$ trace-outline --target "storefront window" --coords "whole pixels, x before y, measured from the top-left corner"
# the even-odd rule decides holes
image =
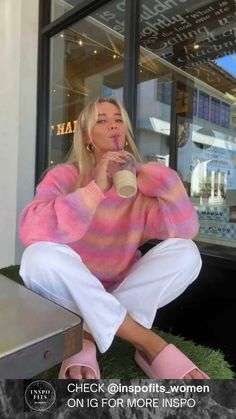
[[[176,168],[199,215],[201,227],[197,240],[204,245],[220,244],[236,247],[236,71],[235,6],[233,0],[205,0],[199,4],[190,0],[179,1],[149,0],[141,0],[140,24],[140,45],[136,139],[139,150],[145,161],[153,160],[166,165],[173,164],[173,152],[177,144],[177,157]],[[51,40],[51,53],[50,152],[50,163],[54,164],[62,160],[70,147],[73,135],[75,120],[79,112],[88,101],[98,96],[117,96],[122,102],[124,79],[124,44],[125,0],[110,1],[103,7],[55,36]],[[52,0],[51,19],[55,19],[79,4],[80,0]]]
[[[51,39],[51,57],[50,108],[50,123],[49,164],[53,165],[61,162],[66,155],[70,147],[72,142],[76,119],[79,113],[86,104],[98,96],[116,96],[121,102],[123,98],[123,78],[124,64],[123,60],[124,46],[124,36],[110,29],[103,24],[104,19],[110,18],[111,14],[108,10],[115,10],[118,1],[109,2],[109,3],[104,7],[96,10],[96,12],[79,21]],[[119,12],[124,18],[125,8],[123,3],[122,11]]]
[[[152,1],[142,0],[141,5],[141,27],[140,42],[141,46],[140,65],[145,62],[143,54],[149,64],[149,80],[143,79],[140,74],[140,94],[139,117],[149,121],[152,117],[160,119],[159,126],[165,123],[168,127],[165,137],[148,125],[141,141],[143,150],[147,153],[146,145],[149,141],[150,131],[155,138],[153,145],[153,160],[165,142],[164,160],[168,160],[168,142],[177,141],[178,147],[178,165],[177,169],[198,212],[201,226],[198,241],[208,244],[221,244],[236,247],[236,98],[235,9],[234,2],[227,0],[202,2],[200,6],[191,0],[180,2]],[[168,101],[171,96],[172,83],[175,83],[176,94],[175,98],[176,116],[174,120],[170,119],[170,107],[174,105]],[[170,124],[175,124],[175,138],[169,138]],[[144,89],[151,82],[152,90]],[[166,77],[173,81],[168,83]],[[163,84],[161,92],[159,84]],[[165,59],[166,65],[162,65]],[[168,111],[164,108],[169,107]]]

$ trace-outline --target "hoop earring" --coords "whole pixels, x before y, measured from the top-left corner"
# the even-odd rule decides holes
[[[94,148],[93,144],[90,143],[86,145],[86,150],[91,153],[93,152]]]
[[[124,149],[127,150],[129,144],[127,140],[126,140],[125,144]]]

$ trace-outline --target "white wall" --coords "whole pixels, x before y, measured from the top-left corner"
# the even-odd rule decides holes
[[[36,127],[36,95],[37,73],[37,49],[38,27],[38,0],[0,0],[0,7],[1,22],[0,27],[0,49],[1,53],[0,76],[0,196],[0,267],[11,265],[19,262],[22,251],[22,247],[19,242],[17,228],[19,213],[28,201],[32,198],[34,190],[35,145]]]

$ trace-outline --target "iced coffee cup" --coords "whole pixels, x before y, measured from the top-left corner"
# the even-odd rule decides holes
[[[135,162],[134,157],[130,155],[126,155],[123,159],[127,160],[123,163],[114,165],[112,169],[113,175],[113,183],[116,191],[119,196],[123,198],[128,198],[134,196],[137,192],[136,171],[135,166]]]

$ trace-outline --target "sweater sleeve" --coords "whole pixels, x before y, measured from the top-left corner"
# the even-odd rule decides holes
[[[191,203],[183,184],[178,175],[175,171],[163,165],[158,164],[154,162],[150,162],[139,166],[137,179],[139,190],[145,195],[150,197],[157,198],[157,202],[154,198],[147,216],[147,227],[152,235],[156,238],[163,240],[169,238],[174,237],[190,239],[196,236],[198,233],[199,226],[197,213]]]
[[[20,216],[19,229],[20,239],[24,245],[28,245],[38,241],[50,241],[58,243],[70,243],[81,239],[88,229],[92,221],[93,217],[98,205],[105,198],[101,190],[93,180],[85,186],[77,189],[73,191],[79,174],[73,166],[67,164],[51,169],[36,189],[36,194],[32,202],[27,205]]]

